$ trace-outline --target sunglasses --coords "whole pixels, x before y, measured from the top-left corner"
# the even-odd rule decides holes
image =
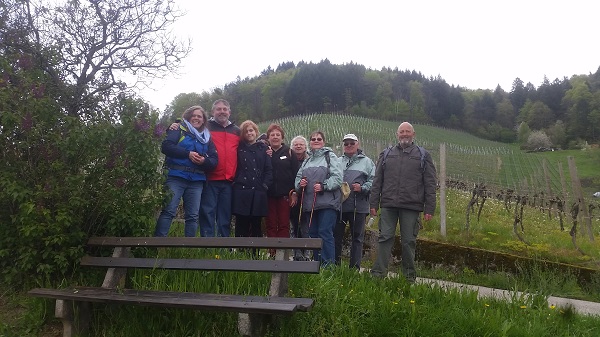
[[[311,138],[311,141],[314,141],[312,142],[317,141],[321,141],[324,139],[322,138]]]
[[[354,142],[344,142],[344,146],[353,146],[357,143]]]

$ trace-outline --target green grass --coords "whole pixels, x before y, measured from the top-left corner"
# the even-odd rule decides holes
[[[319,275],[290,274],[290,296],[314,298],[316,304],[312,311],[281,319],[268,330],[267,336],[591,336],[600,334],[600,317],[581,316],[566,308],[551,308],[547,306],[545,290],[529,295],[515,296],[509,301],[487,298],[479,299],[476,293],[468,290],[446,289],[436,285],[424,284],[410,285],[401,278],[372,279],[367,273],[360,273],[345,266],[323,269]],[[236,336],[237,315],[233,313],[216,313],[187,310],[131,306],[95,305],[92,336]],[[257,273],[185,272],[141,270],[134,273],[130,282],[146,289],[155,289],[264,295],[268,289],[269,276]],[[0,331],[6,336],[35,336],[40,334],[41,323],[53,314],[53,301],[28,298],[27,302],[36,316],[29,319],[29,330],[24,329],[25,324],[8,327],[0,322]],[[197,249],[187,253],[197,257],[214,256],[215,252]],[[560,275],[548,281],[561,284]]]
[[[420,265],[419,276],[525,291],[534,294],[509,301],[490,299],[479,300],[474,292],[443,289],[429,285],[410,286],[398,278],[377,280],[345,268],[333,268],[316,275],[291,275],[290,280],[290,296],[315,298],[317,303],[313,311],[294,315],[269,332],[270,336],[574,336],[600,336],[600,318],[576,315],[570,310],[546,308],[544,298],[549,295],[598,300],[599,279],[586,290],[577,285],[572,276],[540,270],[524,270],[516,275],[497,272],[477,274],[470,270],[445,267],[430,269]],[[515,146],[482,140],[462,132],[416,124],[417,142],[430,150],[435,160],[439,164],[439,143],[447,143],[448,177],[471,183],[478,182],[498,188],[519,187],[518,192],[546,191],[542,162],[546,161],[553,192],[563,188],[559,173],[561,164],[568,193],[572,195],[566,157],[573,156],[586,193],[598,190],[598,151],[565,151],[538,153],[524,153]],[[522,235],[531,245],[522,244],[513,233],[513,212],[505,210],[502,203],[487,201],[479,221],[472,214],[469,231],[465,230],[465,211],[471,193],[449,190],[447,198],[447,236],[441,238],[439,212],[419,236],[447,242],[527,256],[590,266],[600,259],[599,244],[586,239],[580,223],[577,242],[586,255],[579,253],[573,246],[568,231],[573,223],[565,218],[566,231],[560,231],[557,218],[548,218],[546,210],[527,207],[524,214]],[[165,310],[132,306],[100,306],[96,307],[93,336],[232,336],[236,334],[236,314],[196,312],[190,310]],[[362,147],[373,160],[386,145],[396,143],[394,134],[399,123],[371,120],[350,116],[312,115],[277,120],[286,130],[288,141],[297,134],[308,136],[312,130],[323,130],[331,147],[341,152],[339,145],[344,134],[354,132],[362,141]],[[268,287],[268,276],[252,273],[170,272],[136,271],[130,282],[139,288],[241,293],[265,295]],[[53,302],[30,298],[18,292],[0,287],[0,337],[17,336],[53,336],[58,331],[57,321],[53,319]],[[598,235],[598,216],[593,218],[594,235]],[[265,131],[267,123],[263,123],[260,130]]]
[[[542,210],[536,207],[524,207],[522,223],[517,227],[521,236],[527,243],[523,242],[513,233],[514,213],[514,204],[510,210],[506,210],[504,203],[491,199],[486,200],[479,221],[477,217],[477,206],[474,214],[470,214],[469,230],[466,229],[466,206],[471,198],[470,193],[454,190],[448,190],[446,198],[447,213],[446,226],[446,236],[441,236],[440,223],[440,213],[436,214],[432,220],[426,224],[419,235],[423,237],[438,241],[502,252],[523,256],[578,265],[597,269],[600,264],[600,244],[598,240],[590,241],[582,224],[578,225],[579,232],[576,237],[576,242],[580,250],[573,245],[569,231],[573,224],[568,213],[563,220],[565,230],[561,232],[559,219],[552,212],[549,218],[547,210]],[[595,236],[599,236],[600,220],[596,216],[591,220]],[[524,230],[521,232],[521,224]]]

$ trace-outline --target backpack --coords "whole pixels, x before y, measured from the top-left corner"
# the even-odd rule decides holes
[[[423,173],[425,170],[425,156],[426,152],[424,148],[420,146],[416,145],[420,153],[420,167]],[[387,157],[389,154],[389,152],[397,145],[393,145],[388,147],[383,151],[382,165],[382,168],[385,168],[385,164]]]
[[[349,196],[351,192],[350,185],[346,182],[342,182],[340,189],[342,193],[342,198],[341,202],[343,203]],[[329,152],[331,151],[328,151],[325,156],[325,158],[327,165],[327,178],[331,177],[330,176],[330,159]]]

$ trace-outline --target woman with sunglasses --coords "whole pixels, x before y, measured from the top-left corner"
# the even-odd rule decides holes
[[[310,150],[307,158],[302,164],[296,176],[295,187],[301,198],[303,217],[308,217],[309,236],[315,238],[321,238],[323,242],[322,250],[314,255],[315,260],[319,259],[324,266],[335,263],[335,250],[333,232],[337,218],[337,214],[341,206],[341,193],[340,188],[342,183],[343,173],[341,162],[330,147],[325,147],[325,137],[322,131],[314,131],[310,137]]]

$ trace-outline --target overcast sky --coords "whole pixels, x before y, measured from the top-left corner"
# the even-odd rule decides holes
[[[449,83],[472,89],[494,89],[498,84],[509,92],[516,77],[539,87],[545,75],[551,81],[576,74],[594,74],[600,65],[599,20],[600,2],[593,0],[554,1],[520,0],[489,1],[483,0],[376,0],[362,1],[344,0],[263,1],[231,0],[205,1],[179,0],[178,5],[188,14],[178,22],[175,33],[180,37],[193,39],[193,52],[184,62],[179,75],[165,80],[154,80],[151,90],[143,90],[140,95],[161,111],[179,93],[209,91],[240,78],[256,76],[270,65],[274,70],[281,62],[292,61],[296,64],[301,61],[317,63],[327,57],[333,64],[358,63],[372,69],[386,67],[415,70],[426,76],[440,76]]]

